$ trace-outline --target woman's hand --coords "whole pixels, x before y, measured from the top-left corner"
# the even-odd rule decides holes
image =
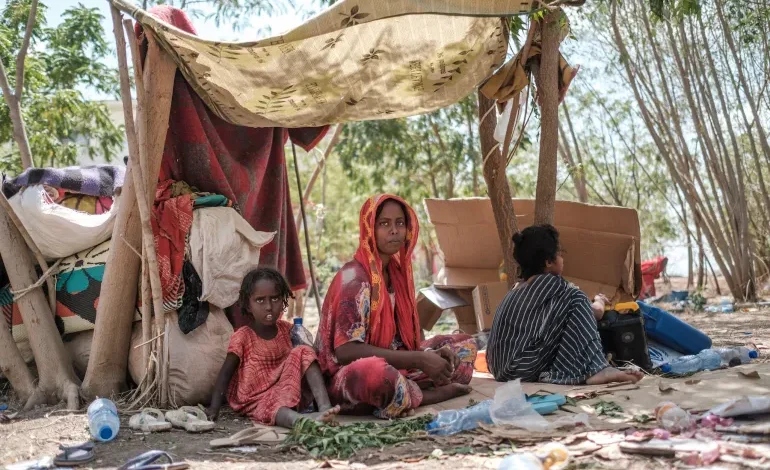
[[[427,351],[422,353],[420,369],[434,382],[434,385],[439,386],[445,385],[449,383],[453,372],[452,364],[437,351]]]
[[[452,372],[454,372],[459,366],[461,362],[459,358],[449,347],[445,346],[435,351],[439,355],[449,362],[452,367]]]

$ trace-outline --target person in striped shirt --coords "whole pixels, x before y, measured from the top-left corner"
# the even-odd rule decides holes
[[[636,382],[642,378],[642,371],[627,371],[610,367],[604,355],[596,322],[602,318],[607,297],[599,295],[592,304],[584,293],[562,277],[564,263],[557,230],[551,225],[530,226],[514,236],[514,257],[521,268],[522,279],[506,296],[496,312],[487,347],[487,360],[490,371],[498,381],[521,380],[527,382],[541,382],[570,385],[583,384],[593,385],[615,382]]]

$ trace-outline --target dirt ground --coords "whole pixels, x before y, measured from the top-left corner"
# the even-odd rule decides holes
[[[153,435],[128,430],[128,415],[121,416],[121,431],[113,442],[96,444],[96,461],[83,468],[116,468],[133,456],[152,449],[165,450],[197,469],[246,469],[377,468],[435,469],[450,466],[457,468],[498,468],[503,457],[513,451],[523,451],[533,443],[488,440],[482,432],[471,432],[445,438],[421,436],[401,445],[382,449],[364,449],[347,461],[317,461],[300,449],[284,449],[265,445],[239,452],[232,449],[211,451],[208,444],[210,440],[228,436],[249,426],[248,421],[224,409],[213,432],[195,435],[178,430]],[[73,444],[88,440],[87,420],[83,412],[71,413],[60,406],[37,409],[8,424],[0,424],[0,465],[55,455],[60,444]],[[760,350],[760,362],[770,362],[770,308],[715,314],[684,312],[680,317],[709,334],[716,346],[753,344]],[[638,469],[673,467],[676,462],[659,458],[630,457],[606,446],[588,445],[585,451],[577,451],[569,468],[615,468]],[[18,410],[18,404],[11,401],[8,383],[0,383],[0,404],[7,403],[10,408],[6,413]],[[457,327],[451,315],[441,319],[434,332],[451,331]],[[306,324],[314,330],[317,323],[312,311],[306,314]],[[720,468],[741,468],[736,465],[720,464]],[[673,287],[678,289],[682,280],[673,280]]]

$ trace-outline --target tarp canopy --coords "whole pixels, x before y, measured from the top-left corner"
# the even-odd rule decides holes
[[[126,0],[111,0],[114,6],[130,15],[155,34],[162,46],[174,59],[187,81],[213,112],[230,123],[252,127],[305,127],[352,121],[403,117],[432,111],[453,104],[469,94],[504,62],[508,46],[508,33],[501,16],[525,13],[532,9],[532,0],[343,0],[290,32],[258,41],[242,42],[221,42],[202,39],[158,19]]]

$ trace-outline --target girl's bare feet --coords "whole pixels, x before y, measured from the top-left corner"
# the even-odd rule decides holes
[[[611,367],[607,367],[585,381],[587,385],[595,385],[612,383],[627,382],[635,383],[643,378],[643,373],[637,370],[631,371],[624,371]]]
[[[457,397],[469,394],[473,389],[468,385],[453,383],[449,384],[432,389],[423,391],[423,398],[422,405],[430,405],[442,402]]]
[[[338,404],[337,406],[325,408],[321,408],[318,412],[311,413],[300,416],[320,422],[330,424],[336,422],[336,417],[340,411],[340,407]]]

